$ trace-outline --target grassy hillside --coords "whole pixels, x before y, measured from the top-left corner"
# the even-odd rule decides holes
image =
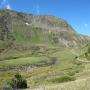
[[[45,84],[45,85],[52,84],[60,83],[76,80],[77,77],[75,75],[80,72],[83,71],[84,67],[84,64],[78,61],[76,61],[75,56],[69,49],[64,49],[64,48],[62,49],[58,48],[58,50],[54,48],[54,49],[52,52],[53,47],[52,49],[43,53],[39,52],[41,53],[36,53],[27,57],[28,56],[21,58],[21,57],[19,58],[7,60],[0,61],[0,69],[1,71],[5,71],[6,72],[1,72],[0,77],[1,79],[0,80],[4,83],[0,83],[2,84],[6,83],[7,80],[10,80],[16,72],[21,72],[22,75],[27,79],[28,83],[28,84],[30,87],[34,87]],[[68,79],[65,79],[66,78]]]
[[[85,78],[87,79],[82,79],[70,82],[62,84],[58,84],[54,85],[56,84],[49,86],[42,86],[36,89],[25,89],[28,90],[89,90],[90,88],[90,84],[89,86],[90,80],[90,78]]]
[[[61,19],[51,16],[37,16],[30,14],[26,14],[19,12],[7,10],[1,10],[0,13],[0,82],[1,80],[0,85],[1,88],[6,86],[8,81],[10,81],[18,71],[26,80],[27,80],[29,89],[45,85],[45,89],[48,90],[60,89],[64,84],[66,88],[62,90],[67,90],[69,87],[71,85],[77,89],[77,85],[73,85],[76,84],[74,83],[80,81],[77,79],[83,79],[79,82],[81,82],[84,78],[87,83],[86,78],[89,78],[89,70],[90,68],[89,63],[89,59],[85,61],[85,59],[89,58],[89,53],[87,57],[86,58],[85,54],[87,50],[86,46],[90,39],[89,37],[78,34],[65,20]],[[50,89],[46,89],[49,87],[46,85],[50,85],[52,84],[56,85],[55,86],[55,87],[50,86]],[[82,82],[82,84],[86,84],[84,83]],[[60,86],[58,85],[56,84],[60,84]],[[43,88],[40,90],[44,90]]]

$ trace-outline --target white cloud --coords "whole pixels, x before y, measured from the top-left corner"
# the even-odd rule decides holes
[[[40,8],[39,5],[36,6],[37,14],[41,13],[40,12]]]
[[[8,0],[3,0],[1,1],[6,2]]]
[[[11,7],[8,1],[9,0],[2,0],[1,4],[0,5],[1,8],[5,8],[11,10]]]
[[[88,24],[84,24],[84,27],[88,27]]]
[[[6,10],[7,9],[11,10],[11,7],[8,3],[6,6]]]

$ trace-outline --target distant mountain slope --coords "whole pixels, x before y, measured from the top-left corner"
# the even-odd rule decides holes
[[[0,51],[4,51],[3,50],[9,47],[17,47],[17,46],[21,47],[25,46],[27,48],[28,46],[29,48],[32,43],[32,45],[41,44],[47,45],[49,44],[54,45],[52,44],[56,45],[68,47],[78,47],[82,46],[90,41],[90,38],[86,36],[81,35],[76,32],[65,20],[61,19],[51,16],[47,16],[43,15],[37,16],[31,14],[27,14],[19,12],[9,10],[5,9],[6,10],[0,10],[0,42],[1,48],[0,46]]]

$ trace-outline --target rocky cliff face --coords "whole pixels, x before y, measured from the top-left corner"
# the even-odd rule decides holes
[[[60,18],[58,18],[51,16],[46,16],[42,15],[38,16],[30,14],[27,14],[19,12],[7,10],[0,10],[0,45],[3,41],[5,43],[9,43],[9,45],[13,43],[16,45],[18,44],[22,46],[23,45],[27,43],[32,44],[32,43],[35,44],[45,44],[43,45],[52,44],[56,44],[61,46],[70,47],[79,47],[89,42],[90,40],[90,38],[89,37],[78,34],[66,21]]]

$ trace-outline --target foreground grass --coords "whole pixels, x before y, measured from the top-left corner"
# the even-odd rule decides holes
[[[90,78],[84,78],[86,79],[81,79],[74,81],[62,84],[54,84],[50,86],[45,86],[45,85],[38,87],[40,88],[33,89],[29,89],[29,88],[25,90],[90,90],[90,84],[89,86],[90,82]]]
[[[11,66],[15,65],[19,65],[32,64],[38,63],[38,62],[47,60],[49,58],[43,57],[28,57],[24,58],[14,59],[8,60],[0,61],[0,66],[7,66],[11,65]]]
[[[19,68],[16,72],[15,70],[17,69],[11,70],[12,66],[13,67],[16,68],[19,66],[35,65],[40,64],[42,65],[44,61],[44,63],[48,66],[43,66],[44,67],[40,66],[31,68],[25,67],[26,69],[22,71],[21,69],[20,72],[27,80],[28,82],[28,84],[31,88],[36,87],[43,85],[48,85],[61,83],[72,81],[76,79],[77,78],[76,73],[77,73],[81,72],[84,68],[84,67],[83,63],[81,63],[75,60],[75,55],[69,50],[71,49],[67,49],[65,48],[61,49],[61,48],[57,50],[57,48],[52,48],[48,50],[43,52],[34,52],[36,53],[30,56],[22,57],[14,59],[4,60],[0,61],[0,68],[4,68],[6,69],[2,71],[4,72],[0,72],[1,73],[3,74],[0,74],[0,80],[4,82],[4,83],[11,79],[12,76],[13,78],[14,73],[19,72]],[[48,65],[49,64],[48,63],[52,58],[53,56],[56,61],[53,65]],[[11,67],[11,68],[8,69],[7,67]],[[66,81],[64,78],[68,79]],[[5,71],[5,70],[7,70],[6,74]],[[63,79],[65,80],[63,82],[62,79]],[[2,86],[2,83],[1,84]]]

